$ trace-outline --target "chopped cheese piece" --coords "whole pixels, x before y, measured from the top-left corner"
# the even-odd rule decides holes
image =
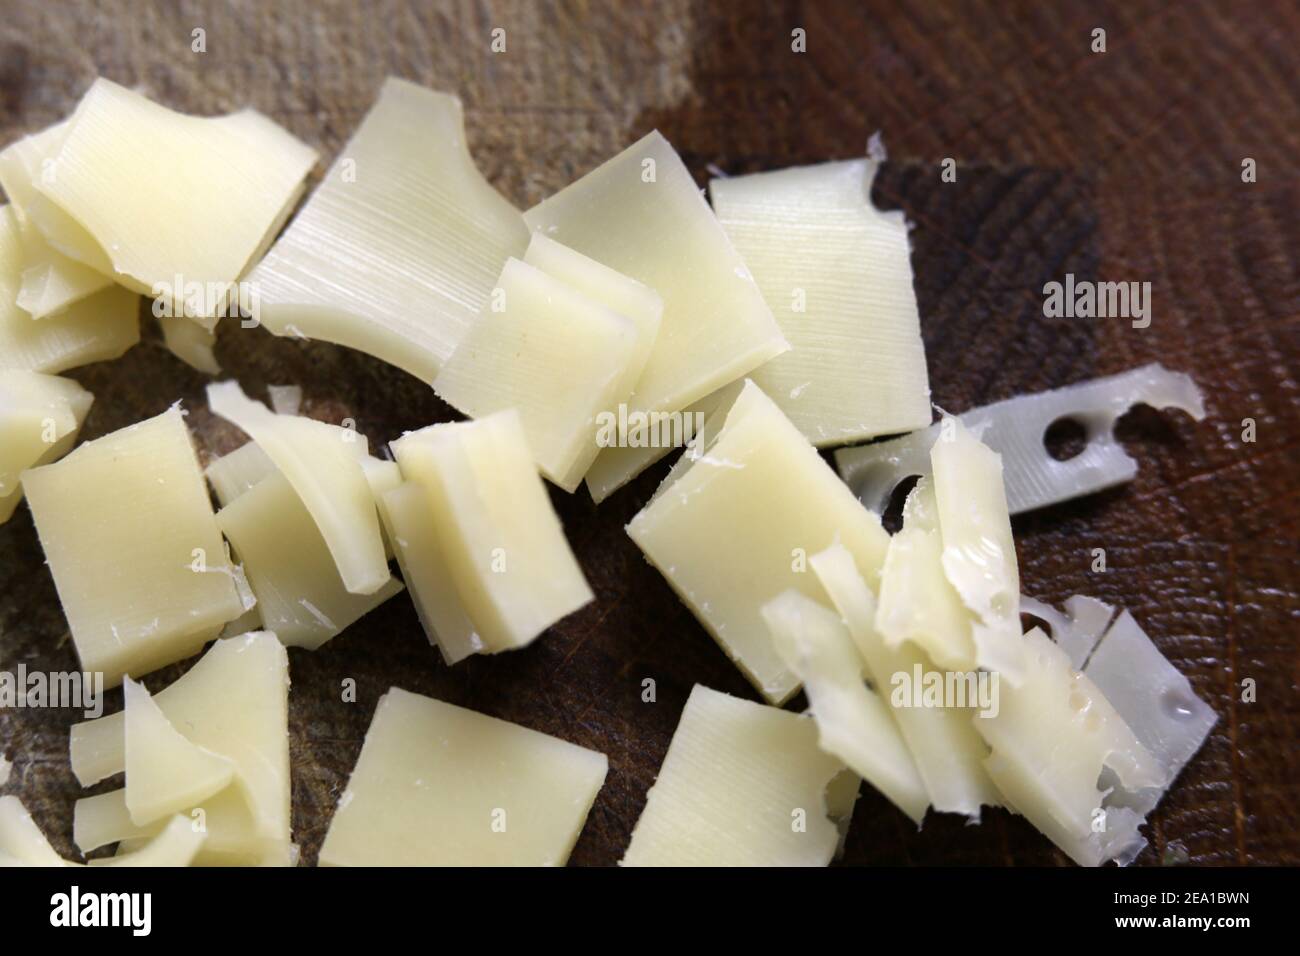
[[[1080,595],[1073,596],[1066,600],[1063,613],[1044,603],[1022,595],[1020,600],[1021,612],[1035,616],[1049,626],[1051,638],[1066,652],[1072,666],[1077,670],[1082,670],[1091,653],[1106,631],[1114,614],[1114,607],[1094,598]]]
[[[110,257],[117,280],[137,291],[163,297],[176,306],[185,306],[185,289],[173,288],[174,282],[226,285],[238,280],[298,195],[304,179],[316,162],[316,152],[252,109],[216,118],[187,116],[168,109],[101,77],[88,89],[69,122],[49,175],[32,181],[37,190],[74,218]],[[157,216],[159,207],[169,210],[167,216]]]
[[[1127,454],[1113,432],[1115,421],[1135,404],[1182,409],[1199,422],[1206,414],[1200,391],[1187,375],[1170,371],[1155,363],[1129,371],[1037,394],[1021,396],[965,412],[959,420],[1003,459],[1007,502],[1012,515],[1106,489],[1134,479],[1138,464]],[[929,428],[892,440],[836,451],[834,460],[841,475],[868,508],[882,514],[896,486],[909,476],[930,474],[930,451],[944,423],[936,423]],[[1064,462],[1049,455],[1043,441],[1050,426],[1061,420],[1073,420],[1084,426],[1088,437],[1084,451]]]
[[[933,491],[928,479],[922,479],[910,495],[904,513],[904,527],[891,537],[881,575],[875,627],[891,649],[897,650],[905,640],[915,644],[940,668],[968,671],[977,668],[976,651],[972,635],[974,620],[945,574],[942,561],[943,545],[939,529],[930,517],[935,508]]]
[[[876,689],[889,701],[891,713],[913,757],[931,802],[937,811],[959,813],[978,820],[983,805],[1001,805],[1002,799],[982,764],[989,750],[972,726],[973,708],[908,706],[892,692],[901,678],[923,680],[937,671],[923,652],[909,642],[893,648],[875,627],[876,601],[846,548],[837,544],[808,559],[819,581],[846,624]]]
[[[846,769],[842,762],[818,748],[816,727],[810,718],[730,696],[696,684],[693,688],[621,865],[626,866],[826,866],[833,857],[839,838],[835,824],[828,817],[828,789]]]
[[[835,756],[892,801],[919,826],[930,803],[925,785],[886,703],[864,684],[863,662],[838,614],[792,589],[764,605],[762,612],[779,654],[805,686],[816,725],[820,749]]]
[[[302,387],[295,385],[268,385],[267,390],[272,410],[278,414],[295,415],[300,414],[303,397]]]
[[[187,317],[162,315],[157,319],[164,335],[164,344],[171,353],[193,368],[209,375],[219,375],[221,370],[214,353],[216,338],[215,331]]]
[[[0,525],[9,519],[22,497],[19,476],[27,468],[57,460],[72,448],[94,397],[74,381],[40,373],[17,370],[0,370]]]
[[[709,420],[700,446],[686,451],[651,501],[628,525],[627,532],[719,643],[769,701],[781,703],[795,693],[800,683],[775,650],[760,613],[762,605],[790,587],[816,599],[820,593],[814,576],[803,573],[806,557],[840,540],[852,552],[862,574],[874,583],[883,562],[888,539],[877,518],[863,508],[810,444],[757,386],[748,381],[730,408],[719,408]]]
[[[289,843],[290,787],[287,702],[289,682],[287,652],[270,632],[258,632],[216,642],[180,679],[154,695],[154,700],[171,725],[195,745],[227,758],[235,765],[235,785],[253,814],[255,835],[264,840]],[[70,752],[72,771],[85,787],[128,769],[125,745],[126,714],[118,713],[72,726]]]
[[[1084,673],[1100,690],[1133,732],[1137,739],[1160,764],[1164,771],[1166,785],[1171,784],[1201,746],[1219,718],[1213,709],[1197,696],[1189,680],[1168,661],[1127,611],[1123,611],[1104,636],[1084,668]],[[1137,791],[1125,803],[1144,815],[1152,811],[1164,792],[1162,788]]]
[[[789,348],[750,274],[701,195],[691,175],[671,145],[657,130],[523,215],[529,227],[655,290],[664,300],[659,334],[631,404],[639,411],[678,411],[750,371]]]
[[[69,305],[60,315],[36,320],[16,303],[22,284],[22,249],[17,217],[11,204],[0,207],[0,369],[22,369],[41,372],[56,373],[78,366],[118,357],[139,341],[139,297],[123,288],[112,286]]]
[[[429,383],[486,304],[506,259],[523,254],[529,235],[519,212],[481,176],[467,149],[460,100],[392,77],[386,81],[377,100],[305,206],[249,277],[259,292],[261,321],[274,333],[318,339],[365,351]]]
[[[525,262],[513,258],[507,261],[497,284],[500,299],[471,326],[433,382],[437,395],[465,414],[475,418],[517,407],[529,447],[543,474],[566,491],[574,491],[597,454],[598,416],[629,398],[628,371],[640,348],[640,330],[631,320]]]
[[[276,471],[236,498],[218,513],[217,522],[241,561],[257,601],[260,622],[286,645],[316,649],[374,608],[403,589],[402,583],[391,578],[372,594],[352,594],[345,588],[329,548],[305,505],[283,474]]]
[[[21,285],[17,298],[17,305],[37,320],[62,313],[68,306],[112,285],[112,279],[84,264],[62,254],[51,246],[30,219],[22,219],[19,208],[22,251]]]
[[[379,702],[357,763],[340,801],[320,852],[320,864],[328,866],[565,865],[608,770],[608,759],[602,754],[527,728],[393,687]]]
[[[249,441],[233,451],[210,462],[205,474],[215,493],[219,503],[224,507],[268,476],[279,472],[274,463],[255,441]]]
[[[204,831],[195,828],[190,820],[182,815],[172,817],[161,831],[148,843],[131,853],[89,861],[90,866],[119,867],[189,867],[203,847],[207,837]]]
[[[105,686],[116,686],[126,674],[137,676],[192,655],[244,609],[181,411],[176,408],[83,445],[60,461],[25,471],[22,484],[84,669],[104,672]]]
[[[709,187],[714,211],[752,275],[792,349],[753,371],[752,378],[815,446],[824,447],[927,427],[931,420],[928,377],[910,261],[908,230],[902,211],[877,211],[869,198],[879,162],[859,159],[712,180]]]
[[[78,867],[84,865],[65,860],[58,855],[17,797],[0,797],[0,868],[17,867]],[[182,867],[190,865],[203,845],[206,834],[195,830],[184,817],[175,816],[160,829],[155,837],[132,853],[109,859],[91,861],[91,865],[122,867]]]
[[[942,431],[931,452],[938,523],[943,546],[942,563],[946,578],[978,619],[972,628],[976,662],[983,668],[999,672],[1006,681],[1018,682],[1023,668],[1017,559],[1003,486],[1000,456],[984,445],[955,418],[949,431]]]
[[[0,185],[25,220],[35,227],[51,248],[74,261],[85,265],[108,278],[114,275],[113,265],[105,251],[76,219],[38,189],[38,184],[55,175],[57,157],[70,127],[70,120],[66,120],[19,140],[0,152]]]
[[[211,411],[237,425],[259,444],[301,498],[324,538],[347,590],[355,594],[375,594],[391,579],[373,496],[360,458],[366,457],[366,440],[350,429],[339,428],[298,416],[276,415],[260,403],[247,398],[236,382],[230,381],[211,385],[206,390]]]
[[[1141,742],[1089,677],[1072,669],[1065,652],[1036,628],[1025,634],[1024,675],[1019,687],[1002,681],[998,714],[974,718],[974,726],[992,749],[985,766],[1010,806],[1029,820],[1071,858],[1082,865],[1095,866],[1124,853],[1139,837],[1140,815],[1127,807],[1111,805],[1099,786],[1104,774],[1112,774],[1125,791],[1167,785],[1167,772]]]
[[[230,760],[188,740],[175,729],[144,687],[128,678],[124,683],[125,701],[125,760],[127,781],[125,801],[132,822],[141,826],[163,819],[194,805],[225,788],[234,776],[234,765]]]
[[[423,621],[436,629],[430,637],[451,661],[479,641],[489,653],[526,646],[550,625],[589,602],[593,596],[568,545],[545,488],[531,460],[517,413],[511,409],[471,422],[434,425],[389,443],[404,476],[425,491],[426,502],[407,509],[400,500],[389,500],[390,537],[405,567],[419,576],[407,575],[406,584],[426,612],[432,604],[452,601],[445,577],[450,576],[456,601]],[[452,624],[445,636],[439,628],[444,620]]]

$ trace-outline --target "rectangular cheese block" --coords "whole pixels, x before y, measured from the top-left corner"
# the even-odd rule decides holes
[[[655,131],[523,215],[529,227],[655,290],[664,303],[661,327],[642,377],[636,386],[634,405],[641,410],[677,411],[773,358],[788,347],[747,268],[706,203],[686,166],[665,138]]]
[[[923,428],[931,423],[929,384],[910,260],[908,226],[901,211],[882,212],[873,206],[869,193],[880,163],[858,159],[711,180],[709,188],[715,213],[748,268],[792,349],[753,371],[752,377],[814,445],[825,447]]]
[[[659,773],[634,830],[621,866],[826,866],[832,858],[839,839],[836,822],[829,819],[828,788],[849,772],[841,761],[818,748],[816,727],[810,717],[743,700],[696,684],[686,704]]]
[[[629,368],[638,355],[642,363],[640,330],[630,319],[524,261],[510,258],[498,279],[492,306],[484,310],[443,365],[433,384],[438,396],[473,419],[511,408],[517,408],[530,451],[544,475],[566,491],[574,491],[597,454],[597,417],[630,398]]]
[[[72,449],[94,397],[73,380],[40,373],[17,370],[0,370],[0,525],[10,518],[21,499],[20,474],[27,468],[56,460]]]
[[[800,683],[776,652],[760,613],[762,605],[790,587],[816,599],[820,590],[814,575],[806,572],[806,558],[840,540],[852,553],[861,573],[869,582],[876,582],[889,539],[876,517],[864,509],[806,439],[757,386],[748,381],[731,407],[717,410],[707,424],[702,449],[685,452],[650,503],[628,524],[627,532],[711,634],[768,700],[779,704],[795,693]]]
[[[404,548],[440,549],[441,559],[422,564],[428,574],[408,578],[406,584],[421,605],[449,599],[443,576],[450,576],[459,610],[446,610],[468,619],[486,651],[497,652],[525,646],[555,622],[589,602],[594,597],[565,538],[563,530],[529,454],[518,414],[511,409],[475,421],[435,425],[406,435],[389,444],[405,478],[425,491],[424,508],[407,512],[390,509],[390,517],[398,519],[388,530],[400,555]],[[448,657],[458,656],[456,649],[473,638],[444,636]],[[420,520],[421,511],[432,515],[432,526]]]
[[[319,856],[322,866],[564,866],[608,771],[605,755],[487,715],[394,688],[380,699],[359,758],[333,817]]]
[[[83,668],[104,673],[106,686],[116,686],[125,674],[140,675],[196,653],[223,625],[245,611],[181,411],[175,406],[163,414],[82,445],[61,461],[24,472],[23,485]]]

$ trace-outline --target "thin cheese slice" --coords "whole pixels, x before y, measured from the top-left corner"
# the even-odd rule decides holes
[[[280,470],[306,506],[326,542],[346,589],[355,594],[375,594],[391,579],[373,495],[361,460],[368,449],[364,438],[350,429],[341,429],[298,416],[276,415],[260,403],[246,397],[236,382],[230,381],[210,385],[206,391],[211,411],[237,425],[253,439]]]
[[[629,319],[530,264],[511,257],[498,280],[493,303],[468,330],[433,382],[437,395],[473,419],[517,407],[529,447],[543,474],[565,491],[574,491],[597,454],[598,417],[630,398],[629,369],[638,356],[642,362],[639,328]]]
[[[320,851],[321,866],[401,866],[466,865],[564,866],[608,771],[608,760],[601,754],[527,728],[393,687],[379,702],[359,757]]]
[[[162,315],[157,319],[164,335],[164,344],[171,353],[193,368],[209,375],[219,375],[221,370],[214,353],[216,338],[215,331],[187,317]]]
[[[235,781],[252,812],[258,838],[287,844],[290,839],[290,785],[288,728],[288,658],[283,645],[270,632],[257,632],[216,642],[182,677],[153,696],[155,702],[172,726],[195,745],[227,758],[235,764]],[[73,725],[70,742],[71,766],[79,782],[86,787],[126,769],[125,714],[119,713]]]
[[[817,600],[820,591],[812,575],[804,573],[807,557],[839,540],[851,551],[863,576],[876,582],[889,538],[874,515],[864,510],[811,445],[757,386],[748,381],[731,407],[718,409],[707,423],[701,446],[685,452],[652,500],[628,525],[627,532],[716,640],[769,701],[779,704],[794,694],[800,684],[773,646],[759,609],[789,587]]]
[[[691,693],[621,864],[625,866],[826,866],[833,857],[839,838],[835,824],[828,817],[827,789],[847,770],[843,762],[819,749],[816,726],[810,718],[726,695],[697,684]]]
[[[346,589],[329,549],[310,513],[283,473],[273,472],[218,512],[217,521],[241,562],[257,601],[256,608],[263,627],[275,633],[285,645],[316,649],[402,589],[404,585],[392,577],[372,594],[352,594]]]
[[[982,764],[989,750],[972,726],[972,708],[912,706],[894,693],[901,679],[920,681],[938,672],[923,652],[909,642],[893,648],[874,626],[876,601],[846,548],[837,544],[809,558],[811,567],[848,628],[873,684],[885,699],[923,779],[931,803],[937,811],[959,813],[978,820],[983,805],[1001,805],[1001,797]]]
[[[144,687],[128,678],[124,683],[126,792],[125,801],[132,822],[140,827],[163,819],[195,805],[226,787],[234,777],[234,765],[230,760],[189,741],[174,728]]]
[[[700,193],[689,171],[664,137],[655,131],[525,214],[527,226],[655,290],[664,300],[662,323],[645,370],[636,387],[632,405],[640,411],[678,411],[785,351],[787,344],[744,263]]]
[[[999,673],[1005,681],[1018,682],[1024,667],[1020,617],[1018,565],[1002,477],[1001,457],[983,444],[956,419],[947,420],[931,452],[938,525],[943,547],[942,562],[945,576],[977,619],[971,628],[977,665]]]
[[[413,553],[422,552],[424,573],[405,582],[422,606],[451,599],[443,575],[449,574],[457,599],[442,612],[448,616],[425,619],[436,627],[430,639],[439,644],[450,661],[477,640],[490,652],[508,651],[527,645],[549,626],[589,602],[593,597],[530,457],[518,415],[512,409],[471,422],[434,425],[389,443],[405,478],[423,488],[432,525],[423,520],[424,509],[390,508],[390,536],[401,555],[405,548],[407,567],[414,570]],[[458,623],[444,634],[439,628],[442,619],[472,621],[469,632]],[[432,548],[439,548],[441,559],[434,559]]]
[[[779,654],[804,685],[818,730],[819,747],[838,758],[897,805],[911,819],[920,825],[930,801],[923,781],[887,705],[863,682],[863,662],[838,614],[792,589],[764,605],[762,612]]]
[[[245,612],[181,411],[176,408],[81,446],[58,462],[24,471],[22,483],[84,670],[104,672],[105,686],[116,686],[125,674],[139,675],[194,654],[228,622]]]
[[[1111,775],[1127,791],[1167,785],[1167,771],[1143,745],[1093,681],[1072,668],[1066,653],[1035,627],[1025,634],[1024,675],[1019,687],[1001,681],[998,714],[974,718],[974,726],[992,749],[985,766],[1007,801],[1077,863],[1093,866],[1130,853],[1133,843],[1142,843],[1138,830],[1142,815],[1114,801],[1098,785]]]
[[[78,867],[84,865],[65,860],[58,855],[17,797],[0,797],[0,868],[21,867]],[[119,867],[182,867],[190,865],[203,845],[206,835],[193,829],[185,817],[175,816],[150,840],[133,853],[109,859],[91,861],[91,865],[103,865]]]
[[[171,818],[165,827],[150,841],[133,852],[108,858],[89,861],[90,866],[157,868],[189,867],[202,849],[207,837],[206,833],[194,828],[190,820],[183,816],[178,815]]]
[[[20,236],[22,244],[22,265],[21,284],[17,299],[17,305],[37,320],[62,313],[68,306],[112,285],[112,279],[88,266],[64,255],[50,245],[29,218],[20,221]]]
[[[112,286],[70,304],[61,314],[38,321],[20,307],[17,300],[22,287],[23,250],[17,216],[12,205],[2,205],[0,209],[0,369],[22,369],[54,374],[78,366],[118,357],[139,341],[139,297],[121,287]]]
[[[753,371],[752,377],[815,446],[824,447],[923,428],[931,422],[928,377],[912,274],[907,224],[901,211],[882,212],[873,206],[869,193],[880,163],[859,159],[712,180],[709,187],[713,209],[746,264],[792,349]]]
[[[72,449],[94,397],[74,381],[55,376],[18,370],[0,370],[0,525],[10,518],[21,499],[20,474],[25,469],[57,460]]]
[[[305,206],[248,278],[260,295],[260,320],[275,334],[324,340],[367,352],[429,383],[483,308],[508,257],[523,255],[529,236],[519,212],[482,177],[467,149],[460,100],[392,77],[385,82],[377,100]]]
[[[184,307],[184,291],[175,284],[229,285],[239,279],[293,202],[317,157],[315,151],[252,109],[213,119],[179,114],[102,77],[90,87],[71,118],[49,175],[34,181],[35,188],[75,219],[109,256],[118,281],[137,291],[163,297],[176,306]],[[158,208],[167,208],[169,215],[157,216]]]
[[[1049,626],[1052,639],[1067,653],[1072,667],[1081,670],[1106,631],[1114,615],[1114,607],[1094,598],[1080,595],[1073,596],[1066,600],[1063,613],[1045,603],[1021,595],[1020,605],[1022,614],[1030,614]]]
[[[224,507],[268,476],[279,472],[275,464],[255,441],[249,441],[233,451],[210,462],[204,474],[211,485],[220,505]]]

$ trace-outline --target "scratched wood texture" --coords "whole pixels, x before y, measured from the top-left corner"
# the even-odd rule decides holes
[[[176,108],[210,114],[251,104],[333,158],[390,72],[456,93],[465,101],[469,141],[485,174],[522,207],[540,200],[655,126],[665,133],[703,184],[710,164],[730,174],[860,155],[871,132],[882,130],[892,158],[875,188],[878,203],[903,208],[916,224],[914,264],[935,401],[949,411],[1156,361],[1191,373],[1207,392],[1208,421],[1135,410],[1120,428],[1142,471],[1130,486],[1016,520],[1025,592],[1054,602],[1081,591],[1127,607],[1221,716],[1215,731],[1153,818],[1143,864],[1294,864],[1300,861],[1297,628],[1300,618],[1300,413],[1297,248],[1297,7],[1288,3],[818,3],[605,5],[574,2],[156,4],[6,0],[0,7],[0,143],[62,118],[97,73],[136,86]],[[469,706],[608,753],[610,772],[571,862],[609,865],[621,857],[693,682],[751,698],[755,695],[621,530],[666,471],[663,463],[598,509],[583,495],[552,495],[598,600],[522,652],[445,667],[428,645],[405,596],[387,604],[318,652],[290,651],[294,834],[312,864],[379,695],[392,684]],[[269,383],[302,383],[308,413],[333,422],[350,415],[376,441],[452,415],[425,387],[359,353],[231,329],[217,350],[226,371],[255,393]],[[980,828],[933,816],[919,834],[875,792],[863,791],[844,862],[858,864],[1064,864],[1064,858],[1022,820],[993,810]],[[204,378],[171,358],[153,330],[121,361],[72,373],[96,394],[85,437],[101,435],[184,400],[204,458],[243,441],[204,408]],[[0,668],[75,669],[76,661],[26,508],[0,531]],[[16,766],[2,792],[21,795],[58,848],[70,854],[74,783],[65,756],[72,711],[0,711],[0,746]],[[1040,288],[1063,275],[1153,283],[1152,326],[1136,331],[1125,320],[1044,319]],[[506,29],[506,53],[488,52],[493,27]],[[185,671],[183,663],[148,678],[155,689]],[[360,701],[342,704],[338,688],[355,677]],[[941,183],[938,164],[958,160],[957,182]],[[1090,572],[1092,548],[1108,553],[1107,573]],[[1107,30],[1107,53],[1090,52],[1093,28]],[[807,30],[807,53],[790,51],[793,28]],[[657,703],[640,701],[643,678],[657,680]],[[1242,183],[1242,158],[1257,161],[1258,182]],[[1242,419],[1257,421],[1257,441],[1242,443]],[[191,52],[193,29],[205,29],[207,53]],[[1241,700],[1244,679],[1256,681],[1256,702]]]

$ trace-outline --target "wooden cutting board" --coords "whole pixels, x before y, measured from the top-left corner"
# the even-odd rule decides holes
[[[1297,627],[1300,622],[1300,288],[1296,265],[1300,123],[1295,46],[1300,17],[1289,3],[924,3],[613,4],[520,2],[198,4],[8,0],[0,25],[0,144],[63,118],[98,73],[183,110],[214,114],[251,104],[333,158],[389,73],[456,93],[465,101],[469,141],[483,172],[522,208],[535,203],[656,126],[675,144],[703,186],[712,168],[731,174],[861,155],[869,134],[881,129],[892,158],[875,187],[878,204],[903,208],[913,221],[916,276],[935,402],[950,411],[1157,361],[1192,374],[1207,393],[1207,422],[1138,409],[1119,428],[1142,470],[1131,486],[1016,519],[1024,591],[1052,602],[1084,592],[1128,608],[1221,717],[1217,729],[1153,817],[1145,863],[1300,863],[1300,712]],[[753,699],[754,693],[621,530],[666,471],[664,462],[597,509],[584,493],[552,495],[598,600],[522,652],[445,667],[424,638],[408,599],[394,599],[316,653],[291,650],[295,838],[312,864],[380,694],[394,684],[518,722],[609,754],[610,774],[571,859],[581,865],[619,860],[694,682]],[[217,356],[253,395],[269,384],[301,383],[309,414],[334,422],[350,416],[376,442],[453,415],[424,386],[364,355],[325,345],[275,339],[260,330],[225,329]],[[1025,821],[991,810],[980,828],[933,816],[921,833],[869,788],[856,808],[846,863],[1064,863]],[[184,401],[205,460],[244,439],[205,410],[202,377],[168,355],[154,332],[122,360],[72,373],[97,396],[84,436],[95,437]],[[0,530],[0,669],[75,670],[77,660],[26,508]],[[66,763],[71,711],[0,711],[0,747],[16,765],[4,792],[20,795],[59,849],[71,855],[71,806],[81,793]],[[1070,272],[1080,278],[1152,282],[1153,323],[1141,331],[1121,319],[1044,319],[1041,286]],[[185,663],[149,676],[155,690],[180,675]],[[642,703],[641,680],[656,679],[658,702]],[[354,677],[359,701],[342,703],[340,684]],[[957,160],[957,182],[941,182],[943,159]],[[491,30],[505,29],[506,52],[490,52]],[[1107,572],[1090,571],[1096,547],[1107,550]],[[1093,29],[1106,30],[1107,52],[1091,51]],[[1244,158],[1256,160],[1257,182],[1242,183]],[[791,51],[793,29],[806,30],[806,53]],[[1256,420],[1257,441],[1242,442],[1244,418]],[[207,52],[192,51],[198,28]]]

